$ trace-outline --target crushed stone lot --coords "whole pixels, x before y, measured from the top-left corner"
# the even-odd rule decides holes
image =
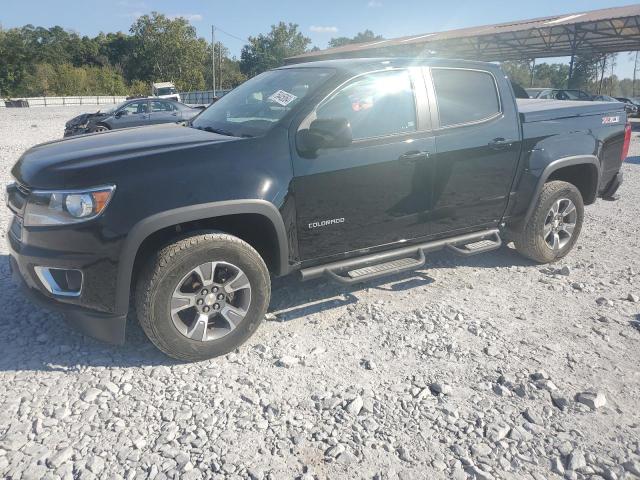
[[[630,479],[640,475],[640,125],[635,122],[630,157],[623,167],[625,178],[618,202],[599,201],[586,209],[586,220],[576,249],[560,263],[544,266],[533,264],[508,247],[469,259],[442,253],[429,255],[427,269],[348,289],[323,281],[300,283],[294,278],[274,280],[271,313],[256,334],[234,354],[197,364],[179,364],[162,355],[146,339],[135,321],[130,321],[126,346],[114,347],[87,338],[68,327],[58,314],[46,312],[24,298],[11,281],[5,238],[0,250],[0,478],[17,479],[314,479]],[[61,137],[66,119],[97,107],[78,108],[0,109],[0,173],[3,187],[10,179],[10,169],[25,148]],[[4,238],[11,213],[3,206],[0,225]]]

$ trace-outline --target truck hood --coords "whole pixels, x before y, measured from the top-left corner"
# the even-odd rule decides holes
[[[236,137],[226,136],[170,123],[152,126],[137,127],[94,134],[83,135],[37,145],[24,153],[12,169],[12,173],[18,182],[32,188],[59,188],[61,182],[68,181],[64,188],[81,187],[86,185],[74,185],[80,181],[81,172],[108,164],[126,162],[142,157],[147,157],[171,151],[192,148],[208,144],[243,140]]]

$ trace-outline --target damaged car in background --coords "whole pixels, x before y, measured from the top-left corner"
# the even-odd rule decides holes
[[[192,119],[201,112],[203,108],[194,108],[173,100],[139,98],[126,101],[107,110],[77,116],[65,124],[64,137],[82,134],[103,132],[115,129],[166,123],[182,123]]]

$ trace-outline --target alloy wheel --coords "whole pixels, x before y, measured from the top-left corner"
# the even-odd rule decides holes
[[[548,248],[555,251],[562,249],[568,244],[572,237],[576,226],[577,218],[577,211],[573,202],[570,199],[562,198],[555,201],[549,210],[545,219],[543,230],[543,238]]]
[[[219,339],[231,333],[246,316],[251,302],[251,286],[248,278],[240,268],[228,262],[207,262],[194,268],[181,279],[175,288],[170,305],[171,316],[175,327],[183,335],[193,340],[202,341],[209,341]]]

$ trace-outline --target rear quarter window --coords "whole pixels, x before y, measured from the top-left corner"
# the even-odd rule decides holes
[[[451,126],[477,122],[488,119],[500,113],[500,103],[494,78],[490,73],[482,71],[444,68],[433,68],[432,73],[435,88],[441,127]]]

